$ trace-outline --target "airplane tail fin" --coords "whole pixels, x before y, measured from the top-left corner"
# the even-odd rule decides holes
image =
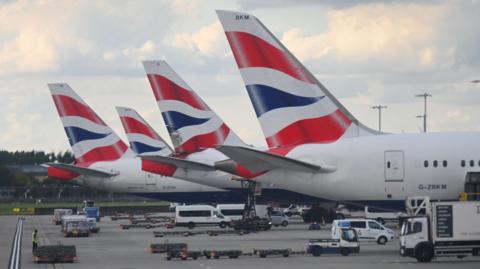
[[[329,143],[345,137],[372,135],[379,133],[361,124],[279,41],[256,17],[242,12],[216,11],[222,24],[235,59],[265,136],[269,148],[293,146],[308,143]]]
[[[209,148],[214,148],[221,145],[246,145],[242,141],[220,118],[182,79],[165,61],[144,61],[143,64],[160,110],[177,153],[190,153]]]
[[[83,166],[88,166],[93,163],[101,161],[113,161],[128,155],[134,156],[126,144],[117,135],[73,90],[67,83],[53,83],[48,85],[51,94],[74,154],[76,160],[75,164],[83,164]]]
[[[129,142],[131,149],[137,154],[150,154],[163,156],[167,156],[173,153],[173,151],[170,147],[158,134],[134,109],[123,107],[116,107]]]

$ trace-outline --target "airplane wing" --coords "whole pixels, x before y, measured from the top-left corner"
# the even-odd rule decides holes
[[[291,170],[308,173],[331,172],[336,169],[330,165],[323,167],[319,166],[294,159],[265,152],[249,148],[234,146],[228,146],[224,145],[217,149],[233,160],[253,173],[257,173],[270,170],[277,169]]]
[[[110,173],[94,169],[76,166],[77,165],[62,163],[45,163],[45,165],[73,172],[82,175],[96,177],[104,178],[108,178],[116,175],[118,175],[114,173]]]
[[[142,159],[146,160],[155,161],[161,163],[173,165],[180,168],[201,171],[215,171],[214,167],[210,165],[198,162],[182,159],[177,158],[173,157],[156,155],[150,155],[147,154],[143,155],[137,155]]]

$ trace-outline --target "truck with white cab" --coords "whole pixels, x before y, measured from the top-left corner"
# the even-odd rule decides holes
[[[427,200],[423,204],[423,212],[419,214],[415,214],[405,218],[402,226],[400,240],[400,255],[415,258],[420,262],[430,262],[433,258],[440,257],[454,256],[461,258],[471,255],[478,256],[480,252],[480,201],[462,202],[458,201],[440,202],[431,202]],[[409,205],[407,201],[407,210]]]

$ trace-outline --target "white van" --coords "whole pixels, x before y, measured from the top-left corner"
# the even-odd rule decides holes
[[[243,204],[218,204],[216,208],[221,213],[225,216],[230,218],[232,220],[238,220],[242,219],[244,211],[245,205]],[[256,215],[261,218],[269,218],[268,210],[268,206],[266,205],[255,205],[255,207]]]
[[[225,228],[230,223],[231,219],[228,217],[226,217],[221,213],[214,207],[209,205],[190,205],[186,206],[177,206],[175,209],[175,226],[186,226],[192,229],[198,225],[218,225],[222,228]]]
[[[216,208],[220,213],[226,217],[228,217],[232,220],[238,220],[242,219],[245,205],[243,204],[218,204]]]
[[[336,231],[338,231],[338,227],[342,228],[346,228],[350,227],[356,230],[358,235],[359,241],[375,241],[379,244],[384,244],[391,240],[395,240],[395,235],[394,231],[390,229],[385,227],[376,221],[368,219],[345,219],[341,220],[335,220],[332,224],[332,238],[337,240],[339,236]]]

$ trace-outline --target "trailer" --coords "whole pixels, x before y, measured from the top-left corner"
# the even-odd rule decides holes
[[[243,254],[242,250],[203,250],[203,255],[208,259],[218,259],[222,257],[227,257],[233,259],[233,258],[237,258]]]
[[[76,237],[88,236],[87,237],[90,235],[88,220],[85,216],[65,216],[63,217],[62,218],[62,232],[66,238],[71,236]]]
[[[151,244],[150,247],[150,252],[153,253],[165,253],[170,250],[187,249],[188,245],[185,243],[160,243],[156,244]]]
[[[178,231],[153,231],[154,238],[155,237],[177,236],[186,236],[184,237],[206,234],[210,236],[227,235],[243,235],[243,231],[227,230],[211,230],[195,231],[185,230],[182,230]]]
[[[185,237],[197,235],[206,233],[206,231],[201,231],[203,232],[198,231],[194,232],[188,230],[184,230],[180,231],[153,231],[154,237],[177,236],[185,236]]]
[[[203,253],[200,251],[189,251],[185,249],[181,250],[171,250],[167,252],[166,253],[166,259],[169,260],[173,259],[174,258],[178,258],[182,260],[186,260],[189,258],[196,260],[198,258],[203,256]]]
[[[150,229],[154,228],[163,227],[165,226],[165,224],[153,223],[138,223],[136,224],[120,224],[120,228],[123,230],[127,230],[133,228],[139,228]]]
[[[61,225],[62,221],[62,217],[65,216],[69,216],[73,214],[72,211],[72,209],[54,209],[54,217],[53,222],[57,225]]]
[[[480,252],[480,202],[476,201],[462,202],[458,201],[440,202],[431,202],[426,198],[418,203],[419,197],[414,197],[406,200],[406,205],[411,216],[404,219],[401,231],[400,242],[400,255],[415,258],[420,262],[429,262],[436,257],[443,257],[454,256],[461,258],[471,255],[478,256]]]
[[[235,231],[249,232],[264,231],[271,229],[272,223],[270,220],[271,219],[254,217],[255,218],[251,218],[236,220],[231,222],[231,228],[232,226]]]
[[[291,255],[292,251],[292,249],[288,248],[284,248],[280,249],[254,249],[253,253],[259,257],[261,258],[265,258],[270,255],[280,255],[284,257],[288,257]]]
[[[43,246],[39,246],[33,253],[33,258],[35,262],[40,263],[61,263],[59,262],[70,263],[76,261],[77,257],[76,252],[76,247],[73,245],[47,245]]]
[[[336,227],[337,231],[336,233],[340,235],[338,239],[313,239],[309,240],[307,247],[307,252],[315,256],[319,256],[323,254],[340,254],[343,256],[347,256],[351,253],[359,253],[360,249],[357,233],[355,229],[351,228],[344,228]]]
[[[133,216],[131,214],[123,213],[115,213],[114,215],[110,217],[112,221],[121,220],[127,220],[132,218]]]

